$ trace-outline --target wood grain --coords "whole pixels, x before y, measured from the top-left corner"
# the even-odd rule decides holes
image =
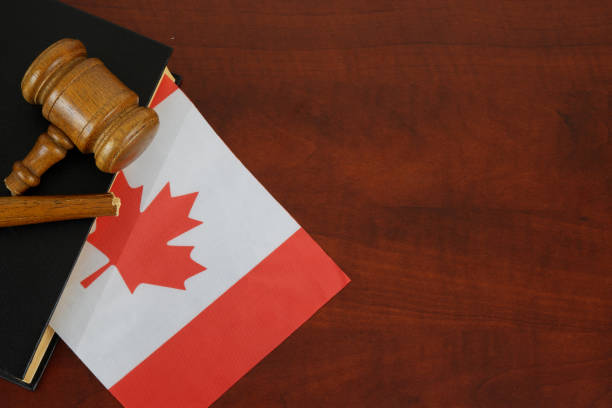
[[[103,193],[101,194],[73,195],[41,196],[24,196],[0,197],[0,227],[16,226],[48,222],[119,215],[121,200],[112,193]]]
[[[11,173],[5,178],[4,183],[7,189],[14,195],[20,195],[25,192],[28,188],[36,186],[40,183],[40,177],[52,166],[64,158],[68,150],[72,149],[75,146],[68,136],[61,130],[54,125],[50,124],[46,132],[42,133],[38,138],[33,148],[23,160],[15,162]]]
[[[608,1],[392,1],[365,2],[352,0],[306,1],[143,1],[70,0],[73,5],[175,47],[170,68],[184,77],[183,89],[239,158],[352,278],[351,284],[216,402],[215,407],[607,407],[612,406],[612,178],[612,147],[610,143],[610,93],[612,89],[612,4]],[[31,393],[1,382],[0,396],[9,406],[86,407],[120,407],[73,355],[61,343],[37,391]]]
[[[159,120],[155,110],[137,105],[140,97],[123,83],[97,58],[88,58],[85,46],[77,39],[64,38],[53,43],[35,57],[23,77],[21,84],[23,96],[28,103],[42,105],[42,115],[53,124],[47,133],[43,134],[26,159],[16,162],[11,173],[5,180],[6,185],[13,195],[19,195],[29,188],[39,184],[41,175],[50,167],[65,156],[66,149],[75,146],[83,153],[93,153],[98,169],[112,174],[124,168],[139,156],[151,142],[158,128]]]

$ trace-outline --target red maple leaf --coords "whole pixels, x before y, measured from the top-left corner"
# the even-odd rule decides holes
[[[95,232],[88,237],[88,241],[102,252],[109,258],[109,262],[81,282],[82,286],[86,288],[92,283],[111,265],[115,265],[132,294],[140,283],[145,283],[185,290],[184,280],[207,269],[194,261],[189,257],[194,246],[170,246],[166,242],[203,223],[188,217],[198,192],[175,197],[170,196],[170,186],[168,182],[146,209],[141,214],[140,209],[142,186],[133,189],[129,186],[123,174],[119,172],[110,190],[122,199],[119,217],[103,217],[98,219]]]

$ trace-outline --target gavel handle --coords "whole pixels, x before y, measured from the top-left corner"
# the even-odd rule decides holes
[[[111,193],[99,194],[64,196],[32,196],[10,197],[0,197],[0,227],[14,226],[56,221],[104,216],[115,216],[119,214],[120,199]]]
[[[20,195],[31,187],[37,186],[40,182],[41,175],[53,165],[65,157],[67,151],[75,146],[65,133],[53,125],[49,125],[47,132],[41,134],[33,148],[23,160],[14,163],[12,172],[4,181],[6,186],[13,195]]]

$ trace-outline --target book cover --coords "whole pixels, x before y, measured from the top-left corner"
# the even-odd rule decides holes
[[[24,158],[48,124],[41,114],[41,107],[30,105],[22,98],[20,86],[22,76],[35,57],[49,45],[62,38],[76,38],[85,43],[89,56],[100,58],[116,76],[139,95],[141,105],[146,105],[154,92],[171,52],[169,47],[55,1],[22,1],[3,4],[3,16],[0,31],[3,44],[3,61],[0,73],[0,175],[2,179],[10,173],[13,163]],[[0,376],[30,389],[35,388],[57,339],[48,325],[49,319],[91,227],[92,220],[75,220],[71,221],[0,229]],[[114,176],[97,170],[92,155],[84,155],[73,149],[66,158],[45,173],[39,186],[26,191],[28,195],[76,194],[106,192]],[[8,191],[2,184],[0,195],[9,196]]]

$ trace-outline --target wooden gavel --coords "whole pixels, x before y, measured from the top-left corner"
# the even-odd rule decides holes
[[[159,123],[155,110],[138,105],[138,95],[127,87],[96,58],[87,58],[87,51],[80,41],[73,39],[63,39],[51,45],[36,58],[25,73],[21,83],[22,94],[29,103],[42,105],[43,116],[51,122],[48,130],[39,137],[34,147],[24,159],[15,163],[12,172],[4,181],[12,195],[19,195],[29,188],[39,184],[41,175],[49,168],[63,158],[68,150],[75,146],[83,153],[93,153],[97,167],[102,171],[112,173],[119,171],[138,157],[152,141]]]

